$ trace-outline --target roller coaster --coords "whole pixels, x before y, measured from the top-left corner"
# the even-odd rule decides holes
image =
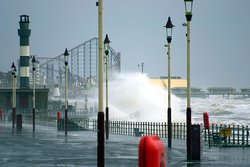
[[[93,38],[73,48],[68,50],[69,54],[68,64],[69,66],[69,74],[68,78],[69,90],[72,92],[76,92],[82,89],[85,89],[98,84],[98,38]],[[63,88],[65,84],[64,56],[65,55],[61,54],[53,58],[37,57],[39,64],[39,71],[37,75],[39,79],[39,85],[45,86],[51,90],[55,87],[53,86],[58,85],[59,88]],[[108,63],[108,68],[110,77],[114,73],[120,72],[121,68],[120,61],[121,63],[121,56],[120,52],[116,52],[112,47],[109,47],[109,54]]]

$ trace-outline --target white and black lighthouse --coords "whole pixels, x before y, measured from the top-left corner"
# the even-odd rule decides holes
[[[29,39],[31,32],[31,31],[29,28],[29,16],[27,15],[22,15],[21,14],[19,23],[20,29],[18,29],[18,34],[20,38],[20,70],[19,68],[20,74],[20,88],[29,88],[29,58],[30,54]]]

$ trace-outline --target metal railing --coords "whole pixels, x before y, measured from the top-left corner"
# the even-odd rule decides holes
[[[205,137],[205,141],[207,141],[208,137],[210,137],[211,143],[212,145],[227,146],[241,146],[245,147],[250,146],[250,132],[248,126],[238,125],[225,125],[219,124],[221,125],[216,124],[212,124],[210,128],[210,132],[205,132],[205,134],[209,133],[207,134],[209,135],[203,135],[207,137]]]
[[[121,121],[109,121],[109,125],[110,129],[109,130],[111,134],[137,136],[137,134],[135,133],[139,132],[140,134],[140,136],[152,135],[156,135],[162,138],[166,138],[168,133],[167,128],[167,123],[165,122],[139,122]],[[186,125],[183,123],[173,123],[172,126],[172,130],[173,138],[184,139],[186,138]],[[92,120],[91,126],[93,127],[92,131],[97,131],[97,122],[96,120]]]
[[[203,128],[201,123],[201,138],[206,145],[210,141],[211,146],[228,146],[249,147],[250,145],[250,130],[248,126],[238,125],[225,125],[211,124],[210,129],[208,130]],[[120,121],[109,121],[109,130],[110,134],[137,136],[156,135],[162,138],[167,138],[168,134],[168,126],[166,122],[142,122]],[[69,120],[81,128],[76,128],[76,130],[84,128],[86,130],[97,131],[97,120],[93,119],[91,120],[88,118],[73,118]],[[172,139],[186,139],[186,123],[172,123]],[[36,124],[39,125],[57,127],[57,117],[49,117],[45,115],[38,115],[37,113],[36,120]],[[31,115],[25,114],[23,118],[24,123],[32,124],[32,119]],[[1,122],[3,123],[3,118]]]

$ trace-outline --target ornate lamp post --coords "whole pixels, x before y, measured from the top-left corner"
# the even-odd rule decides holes
[[[32,59],[32,64],[33,78],[33,108],[32,112],[33,118],[33,132],[35,132],[35,87],[36,79],[36,75],[35,71],[37,67],[37,62],[35,58],[35,56],[33,56]]]
[[[170,69],[171,71],[170,64],[170,46],[172,38],[172,30],[174,26],[173,25],[170,17],[169,16],[166,24],[164,27],[166,27],[167,40],[168,44],[167,47],[168,45],[168,53],[167,51],[168,57],[168,147],[171,147],[172,143],[172,129],[171,112],[171,76]]]
[[[109,58],[108,60],[109,52],[109,44],[111,41],[109,39],[107,33],[104,41],[104,46],[106,62],[105,65],[106,63],[106,139],[109,139],[109,114],[108,99],[108,72]]]
[[[191,160],[192,158],[192,132],[191,111],[191,94],[190,77],[190,23],[192,18],[192,14],[193,0],[184,0],[185,6],[185,13],[187,24],[187,106],[186,115],[187,133],[187,160]]]
[[[66,47],[64,54],[65,70],[65,128],[64,126],[65,130],[65,137],[67,137],[68,123],[68,110],[67,112],[68,106],[68,99],[67,101],[68,95],[68,58],[69,54],[67,49]]]
[[[16,67],[13,61],[11,68],[12,68],[13,83],[12,90],[12,99],[13,97],[12,102],[12,127],[13,129],[15,125],[16,113],[16,86],[17,72]]]

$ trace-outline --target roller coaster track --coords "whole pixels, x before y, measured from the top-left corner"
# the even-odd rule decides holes
[[[98,83],[98,38],[95,37],[73,48],[68,50],[69,54],[69,84],[73,86],[77,84],[84,85],[89,81],[94,83]],[[63,86],[64,82],[63,83],[64,77],[64,56],[65,55],[61,54],[53,58],[38,57],[40,70],[39,73],[39,78],[43,78],[43,81],[40,82],[41,85],[45,85],[50,88],[53,88],[56,83],[60,86],[58,87]],[[108,65],[109,73],[111,74],[115,72],[120,72],[120,53],[115,51],[112,47],[109,47],[110,52]]]

